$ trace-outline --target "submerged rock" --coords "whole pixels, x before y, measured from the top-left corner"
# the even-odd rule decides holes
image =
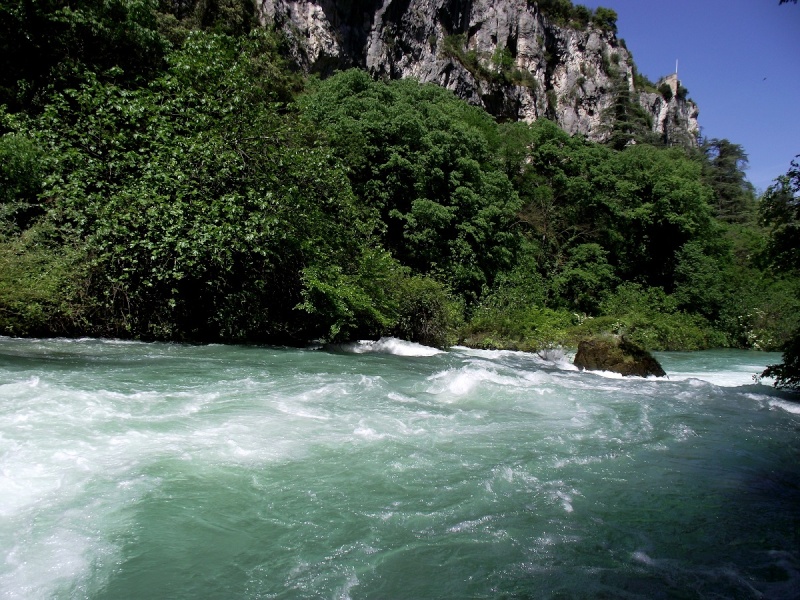
[[[656,359],[646,350],[622,337],[604,337],[584,340],[579,343],[578,350],[574,360],[575,366],[582,370],[602,370],[615,372],[627,376],[639,376],[644,377],[652,375],[662,377],[667,374]]]

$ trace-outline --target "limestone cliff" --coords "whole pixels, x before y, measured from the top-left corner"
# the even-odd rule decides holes
[[[614,106],[622,92],[646,111],[651,132],[670,143],[696,144],[697,107],[679,94],[676,80],[673,95],[634,89],[634,68],[630,53],[620,44],[613,32],[590,26],[578,29],[553,23],[531,0],[258,0],[261,23],[274,25],[288,36],[296,64],[310,72],[328,73],[353,66],[368,69],[374,76],[388,78],[415,78],[423,82],[435,82],[499,118],[531,121],[544,117],[555,119],[569,133],[580,133],[598,141],[607,139],[613,127]]]

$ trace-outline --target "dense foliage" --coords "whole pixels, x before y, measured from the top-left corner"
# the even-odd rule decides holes
[[[99,334],[174,339],[272,340],[301,341],[322,333],[336,335],[385,327],[396,310],[389,299],[379,302],[381,281],[401,268],[371,241],[357,211],[344,170],[325,147],[315,147],[312,133],[281,106],[290,97],[285,74],[271,37],[261,32],[241,39],[200,33],[190,35],[181,49],[168,55],[168,68],[146,86],[130,90],[89,76],[76,88],[55,93],[36,120],[7,120],[13,132],[3,137],[4,148],[21,156],[8,178],[20,192],[5,202],[17,208],[6,217],[20,229],[30,221],[32,179],[39,172],[40,196],[48,197],[47,221],[62,239],[59,247],[76,247],[84,258],[80,321],[69,326]],[[7,331],[25,333],[29,318],[7,308],[3,319]],[[37,148],[43,167],[37,172],[25,162]],[[299,317],[298,305],[311,316]]]
[[[765,253],[769,264],[775,271],[795,279],[800,276],[800,163],[795,159],[786,174],[778,178],[775,184],[769,188],[762,199],[761,212],[762,218],[771,231]],[[770,366],[762,375],[776,378],[777,386],[800,389],[800,327],[797,327],[789,340],[785,343],[784,350],[783,363]]]
[[[573,5],[571,0],[532,0],[543,14],[557,23],[582,29],[591,24],[602,30],[617,33],[617,14],[614,10],[601,6],[593,10],[583,5]]]
[[[284,61],[280,37],[253,26],[251,4],[237,0],[150,4],[145,0],[50,2],[0,0],[4,69],[0,76],[0,333],[15,335],[97,335],[171,340],[291,343],[392,334],[442,347],[458,340],[476,346],[534,350],[597,332],[623,333],[652,349],[693,349],[717,346],[795,348],[799,326],[796,164],[762,199],[763,225],[756,220],[754,192],[744,177],[745,151],[727,140],[706,140],[699,151],[660,147],[623,93],[611,108],[614,130],[606,146],[568,135],[551,122],[501,123],[442,89],[412,81],[379,82],[354,69],[323,80],[302,80]],[[569,5],[569,18],[611,28],[616,15],[555,2],[552,15]],[[791,373],[773,371],[781,383],[792,383]]]
[[[474,301],[483,288],[492,284],[495,274],[512,266],[519,240],[512,226],[520,206],[519,198],[496,156],[496,125],[487,114],[456,99],[451,93],[434,86],[421,86],[412,80],[384,83],[373,82],[364,72],[352,70],[316,85],[301,101],[304,115],[325,133],[331,146],[348,172],[353,189],[364,210],[374,214],[376,231],[384,247],[403,263],[418,273],[431,275],[449,282],[458,294]]]

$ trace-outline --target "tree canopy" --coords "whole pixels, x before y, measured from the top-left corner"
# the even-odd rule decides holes
[[[762,199],[761,210],[762,218],[771,231],[766,249],[766,256],[769,263],[776,270],[796,277],[800,272],[800,164],[797,159],[792,161],[790,169],[769,188]],[[769,367],[762,375],[775,377],[778,385],[782,387],[800,389],[800,326],[784,347],[783,363]]]

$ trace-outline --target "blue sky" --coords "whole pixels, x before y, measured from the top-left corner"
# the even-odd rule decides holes
[[[605,6],[618,12],[618,37],[624,38],[640,72],[653,81],[674,71],[677,58],[679,78],[700,110],[699,122],[704,136],[710,138],[725,138],[744,147],[749,157],[748,179],[760,190],[765,189],[775,178],[788,170],[791,161],[800,151],[800,3],[779,5],[778,0],[602,0],[574,0],[573,4],[583,4],[590,7]]]

